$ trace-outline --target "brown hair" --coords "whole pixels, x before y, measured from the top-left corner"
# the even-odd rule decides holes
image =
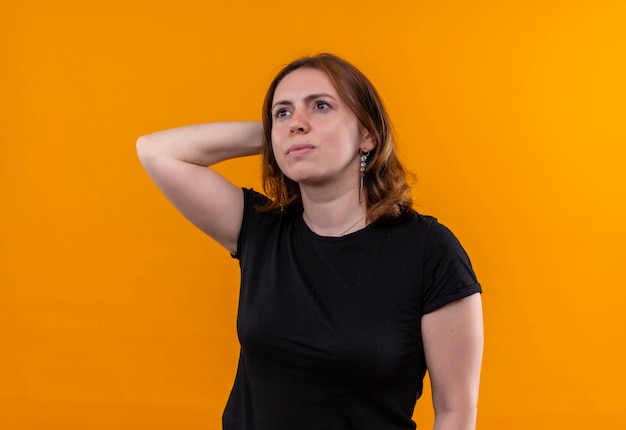
[[[302,203],[299,185],[282,174],[273,154],[271,138],[272,124],[272,104],[275,91],[282,79],[290,73],[300,68],[313,68],[321,70],[327,74],[342,99],[354,113],[360,123],[370,134],[375,144],[374,149],[370,152],[365,170],[363,197],[366,203],[368,221],[372,223],[383,220],[397,219],[410,210],[412,203],[409,186],[406,179],[407,174],[397,157],[393,132],[390,120],[379,95],[373,85],[355,66],[334,55],[326,53],[308,57],[303,57],[294,61],[283,68],[271,83],[265,97],[262,116],[264,129],[262,148],[262,176],[264,191],[273,201],[261,210],[266,211],[290,211],[302,209]]]

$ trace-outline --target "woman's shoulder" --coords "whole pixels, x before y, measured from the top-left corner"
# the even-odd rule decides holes
[[[404,242],[411,243],[414,247],[420,243],[427,248],[443,248],[452,249],[460,247],[459,241],[455,234],[444,224],[440,222],[438,218],[432,215],[427,215],[412,209],[400,218],[389,220],[382,220],[378,224],[379,228],[391,235],[399,242]]]
[[[243,193],[244,197],[244,202],[254,208],[266,206],[272,201],[267,196],[257,191],[252,188],[242,188]]]
[[[376,224],[388,228],[394,228],[402,230],[405,229],[417,229],[427,231],[434,225],[440,224],[439,223],[436,217],[429,215],[422,214],[414,209],[410,209],[395,217],[386,217],[379,220]]]

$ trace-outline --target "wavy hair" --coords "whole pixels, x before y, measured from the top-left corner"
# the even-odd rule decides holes
[[[396,220],[410,211],[412,204],[410,188],[407,182],[407,173],[397,157],[394,135],[390,120],[378,93],[366,76],[350,63],[332,54],[324,53],[313,56],[300,58],[285,66],[276,76],[271,83],[264,99],[262,116],[264,131],[262,146],[262,178],[264,191],[273,200],[270,204],[258,209],[265,212],[294,211],[302,209],[302,200],[298,183],[284,176],[275,159],[272,147],[271,136],[273,118],[272,107],[275,90],[285,76],[299,68],[311,68],[318,69],[326,73],[342,99],[354,113],[360,123],[371,135],[375,144],[374,149],[370,152],[364,174],[363,198],[366,203],[368,221],[371,223]]]

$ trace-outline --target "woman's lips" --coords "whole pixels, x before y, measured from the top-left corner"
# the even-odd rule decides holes
[[[309,144],[295,144],[291,146],[287,149],[287,154],[293,157],[304,156],[316,148],[313,145]]]

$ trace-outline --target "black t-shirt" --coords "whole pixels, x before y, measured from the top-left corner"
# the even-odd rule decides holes
[[[415,429],[415,423],[411,419],[416,401],[421,394],[426,367],[421,336],[421,317],[448,303],[481,291],[468,258],[455,236],[433,218],[413,213],[398,225],[373,225],[342,237],[323,237],[312,232],[303,221],[302,214],[271,214],[255,211],[254,206],[268,201],[266,197],[251,190],[244,190],[244,214],[236,257],[241,261],[241,287],[237,325],[241,349],[236,379],[223,416],[223,429],[228,430],[368,430]]]

